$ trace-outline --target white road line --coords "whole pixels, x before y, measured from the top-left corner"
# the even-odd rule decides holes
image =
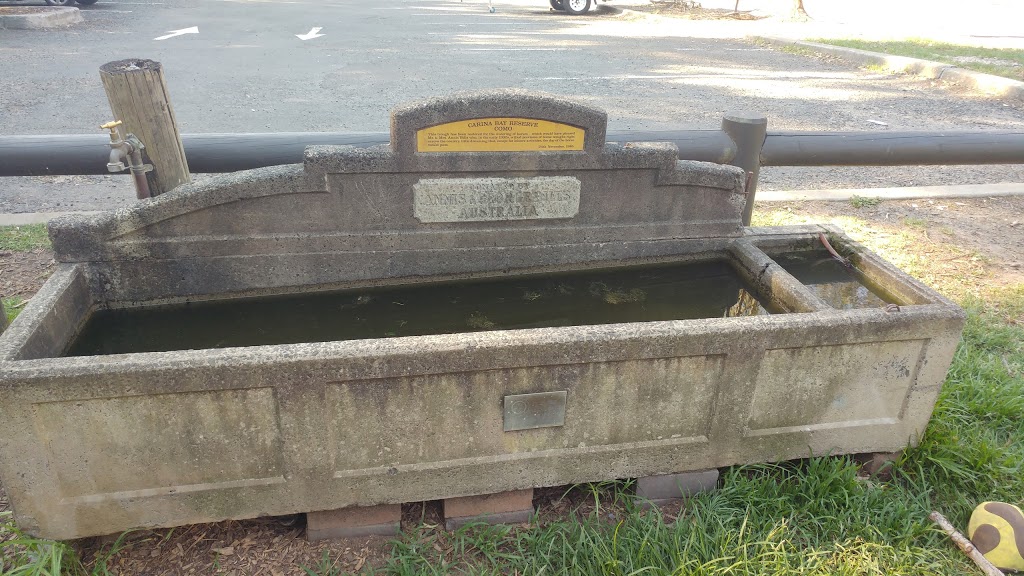
[[[325,35],[319,33],[322,29],[322,27],[312,27],[308,33],[304,34],[296,34],[295,36],[304,41],[324,36]]]
[[[194,26],[189,28],[172,31],[165,35],[153,39],[158,41],[167,39],[182,35],[189,34],[198,34],[199,32],[198,26]]]

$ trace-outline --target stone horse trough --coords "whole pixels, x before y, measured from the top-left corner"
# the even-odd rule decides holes
[[[622,478],[637,478],[828,454],[893,452],[917,442],[929,419],[965,320],[961,309],[830,227],[744,227],[745,173],[731,166],[679,160],[674,144],[607,144],[604,112],[547,95],[499,90],[428,101],[394,111],[390,147],[309,147],[302,163],[223,175],[111,213],[63,217],[49,224],[58,269],[0,340],[0,474],[20,527],[31,534],[61,539],[220,520],[310,512],[310,526],[344,516],[393,530],[400,503],[444,499],[448,516],[474,515],[472,497],[527,494],[532,488]],[[510,512],[500,501],[490,512]]]

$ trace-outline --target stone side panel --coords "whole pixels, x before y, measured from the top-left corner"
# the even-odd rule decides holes
[[[0,472],[22,529],[50,538],[69,538],[151,527],[477,495],[616,478],[640,477],[826,454],[895,451],[920,438],[957,342],[963,317],[938,306],[917,306],[895,316],[881,310],[857,311],[859,320],[837,331],[824,313],[497,332],[249,348],[6,362],[0,381]],[[831,352],[866,361],[893,342],[890,353],[917,361],[908,377],[882,353],[882,368],[868,362],[861,370],[821,380],[829,385],[796,388],[802,402],[817,409],[786,415],[783,407],[795,405],[792,396],[762,396],[784,376],[773,356],[810,338]],[[502,421],[503,398],[509,394],[566,390],[565,425],[505,432]],[[883,418],[842,418],[836,402],[863,394],[875,389],[872,406]],[[815,364],[820,350],[798,360]],[[876,378],[892,369],[892,379]]]

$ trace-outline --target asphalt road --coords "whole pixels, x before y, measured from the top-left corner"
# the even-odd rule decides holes
[[[84,133],[111,119],[98,74],[100,64],[126,58],[150,58],[162,62],[182,132],[342,131],[386,131],[389,109],[412,100],[462,90],[501,87],[537,89],[587,101],[608,110],[611,129],[714,128],[727,111],[758,111],[768,115],[770,129],[837,130],[1024,128],[1022,110],[996,101],[962,96],[923,82],[859,71],[846,65],[768,49],[739,39],[707,38],[705,23],[657,18],[603,7],[590,15],[578,18],[550,11],[545,0],[494,0],[495,12],[490,14],[486,0],[397,0],[388,4],[347,0],[105,0],[82,10],[86,22],[68,29],[40,31],[0,30],[0,134]],[[819,188],[1024,181],[1024,167],[860,170],[765,170],[763,183],[770,188]],[[132,198],[126,179],[96,177],[55,179],[0,178],[0,212],[50,211],[105,208]],[[300,39],[317,27],[321,36]],[[195,28],[199,33],[166,35]]]
[[[102,2],[82,10],[86,23],[63,31],[6,31],[0,46],[0,84],[6,99],[0,133],[61,133],[89,131],[109,118],[97,71],[103,63],[124,58],[150,58],[162,62],[183,132],[240,131],[316,131],[379,130],[387,127],[389,109],[410,100],[461,90],[509,86],[543,90],[584,99],[607,108],[615,128],[645,128],[717,125],[725,106],[757,108],[760,104],[752,97],[722,98],[731,89],[709,81],[726,71],[740,81],[784,75],[807,65],[794,65],[798,57],[769,52],[744,42],[680,37],[649,23],[605,9],[582,18],[549,11],[547,0],[497,0],[495,13],[489,13],[486,0],[410,0],[385,3],[350,0],[264,1],[185,0]],[[802,78],[843,79],[828,68],[800,74]],[[319,26],[322,36],[305,41],[296,37]],[[199,32],[158,40],[172,31],[194,28]]]

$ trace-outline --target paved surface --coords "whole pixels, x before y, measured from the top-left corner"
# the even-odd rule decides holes
[[[83,133],[111,119],[97,71],[104,62],[130,57],[152,58],[163,63],[182,132],[214,132],[387,130],[388,111],[399,103],[456,90],[513,86],[571,95],[607,109],[612,129],[714,128],[725,111],[750,110],[765,112],[773,129],[839,130],[1024,128],[1022,109],[1001,102],[952,93],[928,82],[863,72],[846,65],[767,49],[730,36],[761,32],[766,24],[737,22],[690,22],[606,9],[582,18],[550,12],[542,0],[496,0],[493,15],[484,0],[401,0],[385,4],[346,0],[136,0],[129,2],[103,2],[83,9],[85,23],[60,31],[0,31],[0,134]],[[1024,166],[867,169],[768,169],[762,175],[764,189],[963,184],[1024,181]],[[0,178],[0,212],[36,212],[102,209],[132,200],[133,194],[125,177]],[[155,40],[172,32],[194,27],[199,31]],[[300,40],[315,27],[323,36]]]

